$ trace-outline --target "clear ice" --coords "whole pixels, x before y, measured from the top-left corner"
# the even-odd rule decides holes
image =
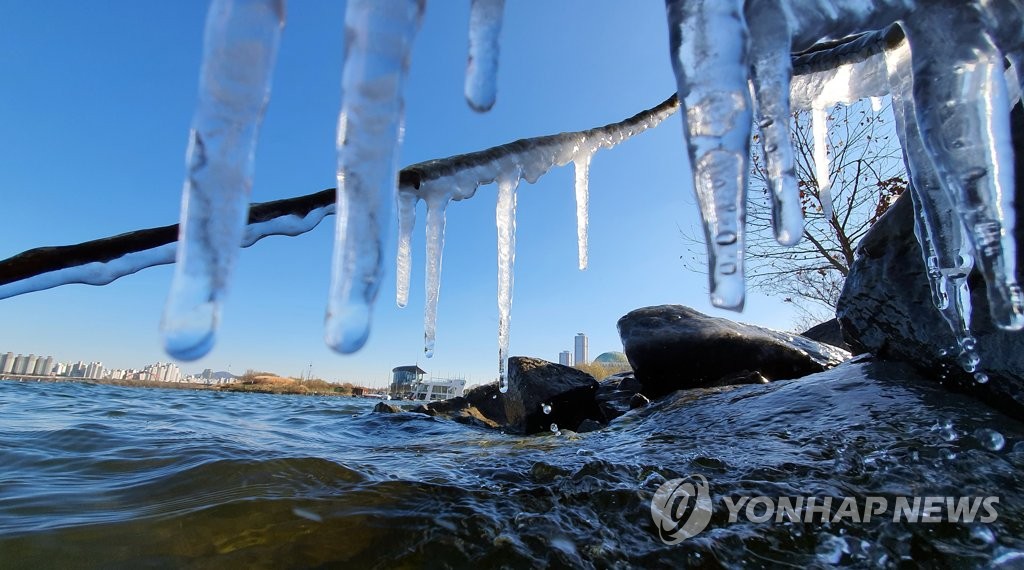
[[[576,175],[577,231],[580,269],[586,267],[587,183],[590,161],[598,150],[611,147],[658,124],[677,110],[678,104],[674,97],[655,107],[620,122],[593,129],[521,140],[473,153],[416,164],[405,168],[399,187],[399,237],[397,261],[397,305],[407,304],[410,275],[410,251],[411,233],[415,223],[415,205],[420,199],[427,203],[426,300],[424,315],[424,351],[428,357],[433,355],[444,239],[445,213],[448,203],[473,197],[480,186],[497,183],[496,224],[498,235],[498,288],[497,299],[499,319],[498,341],[499,389],[507,390],[507,363],[511,329],[510,325],[515,251],[515,197],[520,180],[534,183],[553,167],[573,163]]]
[[[181,360],[193,360],[202,357],[212,348],[221,310],[237,252],[243,240],[248,215],[258,131],[269,99],[271,78],[285,15],[284,0],[213,0],[207,15],[197,109],[193,118],[186,157],[187,175],[183,191],[179,241],[174,274],[161,325],[163,343],[168,355]]]
[[[743,268],[745,197],[751,130],[756,121],[771,180],[774,231],[780,244],[795,244],[803,230],[789,131],[790,112],[811,109],[820,120],[832,105],[891,94],[911,182],[915,222],[934,302],[956,335],[960,363],[967,371],[977,367],[967,275],[975,264],[985,280],[993,321],[1006,331],[1024,329],[1024,298],[1016,279],[1014,165],[1007,110],[1020,97],[1024,54],[1024,6],[1017,0],[666,0],[671,59],[684,116],[684,137],[709,249],[711,296],[714,305],[739,310],[744,304]],[[236,249],[273,233],[296,235],[310,229],[333,210],[337,215],[335,252],[327,319],[327,342],[343,353],[363,346],[382,273],[381,254],[395,196],[395,162],[402,129],[402,87],[425,0],[350,0],[346,12],[346,48],[342,108],[338,121],[338,188],[336,205],[245,226],[258,128],[269,96],[270,78],[284,17],[284,0],[213,0],[207,19],[199,99],[190,137],[179,241],[102,260],[74,262],[0,286],[0,298],[72,282],[105,283],[142,268],[167,262],[176,249],[177,265],[161,328],[165,347],[177,359],[199,358],[211,348]],[[444,216],[448,203],[472,197],[480,185],[499,182],[499,366],[507,358],[512,278],[515,190],[521,178],[532,183],[554,166],[575,163],[579,264],[586,267],[587,183],[590,156],[659,123],[677,108],[673,100],[629,119],[597,129],[525,140],[482,151],[415,165],[403,171],[399,186],[398,305],[407,305],[411,264],[410,244],[417,201],[427,201],[427,307],[425,311],[425,350],[432,351],[444,234]],[[476,110],[493,106],[503,0],[472,0],[466,98]],[[825,158],[819,161],[824,208],[828,208]],[[814,44],[846,38],[836,50]],[[881,36],[878,45],[857,44]]]
[[[1014,181],[1008,117],[1011,98],[1020,92],[1019,77],[1008,89],[1004,71],[1007,56],[1016,69],[1024,42],[1024,6],[1012,1],[917,2],[910,0],[784,0],[769,2],[666,0],[672,62],[684,111],[686,144],[708,244],[712,303],[737,310],[743,307],[742,243],[744,178],[749,162],[743,146],[750,134],[748,83],[751,87],[768,160],[788,138],[771,131],[788,110],[783,92],[788,90],[793,107],[813,110],[817,143],[821,143],[827,108],[837,103],[882,96],[893,90],[902,90],[901,102],[893,108],[904,124],[903,140],[914,139],[907,154],[923,251],[932,273],[933,295],[956,335],[962,351],[960,362],[968,371],[977,364],[969,329],[969,292],[961,275],[976,260],[986,283],[993,321],[1000,327],[1012,331],[1024,327],[1024,301],[1016,280],[1013,199]],[[886,28],[896,22],[903,29],[914,64],[901,64],[895,76],[885,64],[886,55],[870,54],[803,72],[791,80],[781,54],[806,50],[818,42]],[[816,143],[815,152],[823,209],[829,210],[825,145]],[[781,188],[787,186],[783,168],[775,168]],[[789,193],[772,188],[775,200],[785,200]],[[887,41],[881,51],[898,49]]]
[[[469,49],[465,82],[465,97],[471,108],[479,112],[485,112],[491,109],[495,103],[500,41],[499,43],[505,0],[472,0],[470,12],[469,35]]]
[[[341,353],[353,353],[364,345],[369,335],[371,312],[383,274],[382,256],[386,235],[391,226],[391,213],[397,185],[397,152],[401,137],[404,106],[402,91],[409,64],[411,50],[424,10],[424,0],[350,0],[346,6],[345,24],[346,44],[342,85],[342,107],[338,121],[337,147],[338,151],[336,228],[333,265],[325,326],[325,340],[330,347]]]
[[[519,180],[519,172],[502,173],[497,180],[498,190],[496,213],[498,261],[498,295],[497,299],[499,320],[498,338],[499,350],[499,390],[504,393],[508,390],[507,367],[510,333],[511,306],[514,274],[516,215],[516,197]]]

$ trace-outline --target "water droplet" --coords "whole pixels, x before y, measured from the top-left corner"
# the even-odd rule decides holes
[[[942,439],[948,442],[956,441],[959,437],[955,429],[945,427],[939,430],[939,434]]]
[[[949,352],[947,349],[943,348],[938,351],[938,356],[940,357],[944,357],[948,356]]]
[[[497,398],[497,394],[493,394],[495,395],[492,395],[492,399],[496,399]]]
[[[944,459],[948,460],[952,460],[956,459],[957,455],[953,450],[947,448],[942,450],[942,455]]]
[[[971,336],[966,336],[960,340],[960,345],[963,350],[968,351],[974,351],[977,346],[977,341],[975,337]]]
[[[958,358],[958,361],[961,366],[966,372],[971,373],[975,372],[981,360],[977,352],[969,351],[963,351]]]
[[[720,272],[724,275],[731,275],[736,273],[737,267],[735,263],[728,262],[720,265],[719,268]]]
[[[552,405],[544,403],[546,404],[542,404],[542,410],[544,414],[550,414],[552,409]]]
[[[985,384],[990,380],[987,374],[983,372],[978,372],[974,374],[975,381],[979,384]]]
[[[557,434],[557,433],[559,430],[559,429],[556,423],[552,423],[550,426],[550,431]]]
[[[1002,434],[994,430],[987,428],[982,428],[975,431],[974,436],[984,447],[992,451],[1001,451],[1005,445],[1005,439]]]
[[[774,124],[774,119],[767,117],[760,120],[758,124],[759,128],[764,129],[770,127]]]
[[[735,232],[727,231],[723,231],[718,234],[716,238],[716,243],[719,245],[731,245],[737,241],[737,236]]]

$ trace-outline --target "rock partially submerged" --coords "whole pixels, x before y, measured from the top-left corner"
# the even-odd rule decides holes
[[[949,327],[933,304],[924,265],[913,229],[913,214],[909,195],[903,195],[873,227],[860,244],[837,307],[837,314],[848,342],[855,353],[869,352],[882,357],[908,362],[951,387],[974,394],[989,403],[1019,417],[1024,416],[1024,333],[999,330],[991,321],[984,283],[976,272],[969,279],[973,309],[971,328],[981,360],[980,371],[987,375],[988,383],[976,383],[974,376],[963,371],[956,361],[955,339]],[[1018,259],[1018,275],[1024,267],[1024,259]],[[1018,243],[1024,243],[1022,232],[1018,231]],[[945,348],[949,354],[941,356],[939,351]],[[1018,202],[1024,198],[1018,191]]]
[[[682,305],[664,305],[633,310],[617,322],[625,352],[636,377],[642,385],[642,393],[649,398],[656,398],[680,389],[750,383],[761,383],[772,380],[797,378],[825,370],[850,357],[848,353],[835,347],[798,336],[709,316]]]
[[[510,357],[508,371],[509,391],[501,394],[496,382],[473,388],[462,397],[416,406],[412,412],[448,418],[461,423],[502,430],[510,433],[529,434],[566,429],[575,431],[583,424],[586,430],[596,429],[595,424],[602,425],[608,422],[596,399],[598,384],[595,378],[574,368],[528,357]]]

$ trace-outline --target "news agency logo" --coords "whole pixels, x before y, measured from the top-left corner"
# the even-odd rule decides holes
[[[876,496],[838,498],[806,496],[789,497],[743,496],[738,497],[724,496],[722,502],[728,512],[728,523],[738,522],[742,518],[751,523],[777,523],[792,522],[815,523],[869,523],[874,519],[882,518],[897,523],[934,523],[946,521],[956,523],[990,523],[998,519],[999,496],[899,496],[892,498]],[[658,529],[659,538],[667,545],[677,544],[702,532],[709,523],[714,507],[707,480],[699,474],[670,480],[661,485],[651,499],[651,516]]]
[[[667,481],[659,487],[651,501],[651,515],[658,529],[659,536],[665,544],[673,545],[698,534],[708,525],[713,509],[707,480],[700,474]]]

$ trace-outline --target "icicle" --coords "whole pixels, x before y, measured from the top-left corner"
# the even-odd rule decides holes
[[[411,246],[412,232],[415,226],[416,206],[418,199],[415,194],[400,191],[398,200],[399,210],[399,234],[396,261],[396,305],[402,308],[407,307],[411,275]]]
[[[803,233],[803,213],[795,172],[795,163],[790,134],[790,84],[792,75],[791,44],[786,16],[776,6],[758,5],[755,13],[748,14],[751,31],[750,52],[753,58],[751,69],[752,90],[757,102],[757,115],[772,201],[772,221],[775,238],[781,245],[795,245]]]
[[[824,108],[813,108],[812,113],[812,134],[814,146],[813,156],[815,165],[816,178],[823,215],[826,221],[830,221],[833,217],[833,205],[831,195],[830,168],[827,145],[828,139],[828,124],[827,113]]]
[[[442,199],[427,201],[426,236],[426,261],[424,331],[424,354],[428,358],[433,356],[435,341],[437,313],[437,307],[439,296],[441,268],[444,243],[445,221],[446,208],[449,201],[446,195]]]
[[[338,122],[337,221],[332,275],[326,322],[325,341],[335,350],[342,353],[353,353],[365,344],[369,334],[371,311],[382,277],[382,252],[396,190],[396,159],[401,137],[404,105],[402,94],[412,43],[419,26],[424,7],[424,0],[349,0],[346,10],[346,49],[342,88],[343,104]]]
[[[915,78],[914,101],[926,150],[973,240],[981,272],[985,278],[992,317],[996,325],[1008,331],[1024,328],[1024,299],[1016,279],[1016,263],[1013,155],[1007,114],[1008,102],[1002,56],[988,38],[979,14],[953,5],[940,4],[907,22],[906,32],[913,52]],[[935,26],[951,21],[959,22],[952,37],[934,33]]]
[[[207,15],[198,107],[193,119],[186,161],[188,173],[183,192],[180,236],[174,275],[161,326],[165,350],[174,358],[192,360],[202,357],[212,348],[223,301],[246,224],[252,183],[253,159],[260,124],[269,98],[271,77],[284,18],[284,0],[214,0]]]
[[[510,321],[514,274],[516,215],[516,193],[520,174],[517,167],[515,172],[502,172],[497,178],[498,192],[496,214],[498,253],[498,294],[497,299],[499,315],[498,343],[499,347],[499,390],[503,393],[508,391],[507,365],[510,337]]]
[[[713,2],[694,2],[683,0],[667,0],[672,60],[678,87],[686,113],[685,134],[690,161],[694,171],[694,186],[702,214],[709,252],[711,301],[715,306],[740,311],[744,304],[743,249],[744,245],[745,199],[750,133],[752,118],[749,99],[746,33],[742,0],[724,0]]]
[[[589,215],[589,192],[588,188],[590,163],[592,158],[592,153],[585,152],[574,158],[575,180],[576,214],[577,218],[578,260],[579,270],[585,270],[588,265],[588,237]]]
[[[914,231],[920,245],[934,304],[948,325],[962,351],[963,366],[973,373],[979,361],[970,330],[971,302],[967,279],[973,267],[973,254],[967,233],[952,203],[941,185],[938,175],[924,146],[917,120],[915,105],[909,48],[905,44],[898,49],[890,50],[885,56],[892,95],[894,115],[897,129],[912,182],[910,189],[915,218]]]
[[[493,107],[496,97],[496,80],[500,47],[499,40],[503,16],[504,0],[472,0],[470,13],[469,52],[464,90],[467,101],[472,109],[478,112],[486,112]]]

